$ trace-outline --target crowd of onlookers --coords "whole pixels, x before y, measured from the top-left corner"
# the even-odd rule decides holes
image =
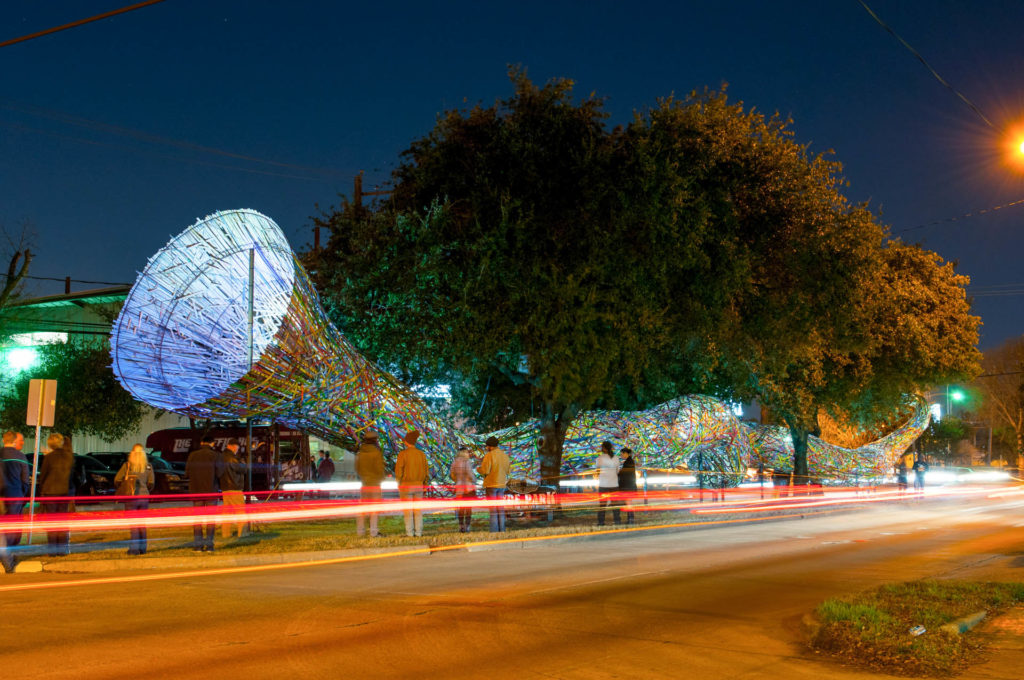
[[[503,499],[509,476],[510,460],[495,437],[490,437],[485,444],[485,453],[478,466],[474,468],[468,447],[460,448],[448,472],[454,483],[456,498],[463,501],[476,497],[476,481],[474,470],[483,476],[483,485],[487,499]],[[429,468],[425,453],[415,446],[420,434],[415,430],[410,430],[403,438],[404,447],[398,454],[394,469],[400,499],[412,501],[421,500],[429,480]],[[362,501],[371,503],[382,499],[381,485],[385,476],[383,453],[379,445],[379,436],[374,430],[366,430],[363,435],[356,457],[356,471],[361,483],[360,494]],[[403,509],[406,536],[422,536],[423,529],[422,510],[413,505]],[[357,516],[357,535],[364,536],[368,522],[370,537],[380,536],[376,511]],[[490,506],[490,531],[505,532],[506,509],[499,502]],[[460,533],[470,531],[471,508],[459,506],[457,513]]]
[[[247,466],[239,456],[240,440],[228,439],[222,450],[217,450],[212,437],[205,437],[189,455],[185,467],[192,504],[196,509],[223,505],[221,512],[239,513],[238,521],[220,521],[222,537],[244,536],[248,525],[244,515]],[[502,532],[506,530],[505,492],[509,481],[510,459],[494,436],[487,438],[482,456],[477,457],[469,447],[460,447],[448,471],[457,501],[455,511],[460,533],[471,531],[472,508],[470,501],[477,498],[478,474],[487,502],[491,532]],[[422,498],[431,480],[427,457],[416,445],[420,434],[412,429],[405,434],[393,468],[400,501],[408,501],[409,505],[398,504],[403,513],[405,534],[411,537],[423,535]],[[72,510],[76,490],[73,476],[74,458],[63,435],[55,433],[48,436],[36,486],[42,514],[66,513]],[[610,442],[603,442],[598,458],[599,490],[598,525],[605,525],[606,509],[611,506],[614,523],[635,521],[627,500],[611,500],[612,491],[636,491],[636,467],[631,449],[623,448],[617,457]],[[11,430],[3,434],[3,455],[0,467],[0,508],[6,515],[21,516],[30,492],[31,465],[23,452],[24,436]],[[155,481],[154,470],[142,445],[134,445],[113,480],[126,511],[146,511]],[[361,502],[371,504],[381,500],[385,472],[384,457],[376,431],[365,430],[355,458],[355,471],[359,478]],[[206,553],[214,552],[215,514],[199,512],[203,519],[193,526],[193,550]],[[69,532],[66,527],[49,527],[46,552],[51,557],[69,553]],[[319,482],[329,482],[335,474],[335,465],[327,451],[322,451],[309,475]],[[0,559],[8,572],[14,567],[10,549],[21,544],[21,532],[9,530],[0,541]],[[367,511],[356,516],[356,535],[380,536],[377,511]],[[141,555],[147,553],[147,535],[145,525],[131,527],[128,554]],[[293,471],[296,478],[307,476],[298,471]]]

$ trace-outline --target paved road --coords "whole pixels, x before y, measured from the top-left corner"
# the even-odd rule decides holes
[[[973,577],[1024,573],[1013,554],[1024,546],[1024,504],[991,500],[879,506],[852,513],[820,515],[764,523],[472,553],[448,553],[328,566],[29,591],[0,592],[0,665],[8,676],[52,679],[168,677],[295,678],[869,678],[816,659],[802,644],[801,617],[823,599],[886,582],[930,576]],[[0,584],[58,582],[67,575],[8,575]]]

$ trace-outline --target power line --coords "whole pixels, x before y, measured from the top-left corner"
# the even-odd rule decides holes
[[[923,64],[940,83],[952,92],[973,111],[990,127],[995,129],[995,125],[982,113],[980,109],[963,94],[951,85],[925,60],[921,54],[899,35],[876,14],[863,0],[858,0],[859,3],[877,23],[894,37]]]
[[[977,210],[953,217],[902,229],[895,232],[897,234],[924,228],[963,220],[993,212],[1007,208],[1024,205],[1024,198],[1008,203],[992,207]]]
[[[92,281],[66,278],[48,277],[44,277],[27,275],[21,278],[36,280],[53,281],[63,282],[68,281],[76,283],[80,283],[101,285],[122,286],[129,286],[133,284],[122,282]],[[7,274],[0,273],[0,277],[8,278]]]
[[[321,182],[331,182],[335,180],[325,176],[317,177],[286,173],[214,162],[197,158],[189,158],[184,156],[136,147],[125,144],[119,144],[88,139],[40,129],[0,120],[0,125],[84,144],[115,149],[120,149],[131,153],[218,168],[261,175],[297,179]]]
[[[146,1],[114,10],[59,26],[5,41],[0,42],[0,48],[26,41],[100,20],[146,7],[164,1],[162,0],[146,0]]]
[[[319,174],[332,175],[348,175],[341,171],[329,168],[321,168],[272,160],[234,152],[189,141],[162,136],[136,129],[81,117],[47,108],[1,103],[0,108],[58,121],[71,125],[121,136],[134,138],[145,142],[178,147],[183,149],[248,161]]]

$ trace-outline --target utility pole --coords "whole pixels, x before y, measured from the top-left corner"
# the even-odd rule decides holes
[[[393,190],[379,190],[364,192],[362,188],[363,171],[360,171],[354,178],[353,204],[358,209],[362,209],[362,196],[374,196],[389,195],[393,193]]]
[[[394,190],[385,190],[363,191],[363,177],[364,171],[360,171],[354,178],[354,185],[352,201],[352,206],[361,211],[363,207],[362,200],[364,196],[381,196],[393,194]],[[318,253],[320,249],[320,224],[314,225],[314,246],[313,250],[314,254]]]

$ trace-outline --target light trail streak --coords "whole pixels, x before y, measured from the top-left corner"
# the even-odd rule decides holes
[[[879,491],[870,488],[829,491],[792,487],[786,491],[791,496],[766,499],[753,492],[732,491],[728,500],[722,492],[703,492],[723,496],[711,506],[704,502],[700,492],[640,492],[626,493],[543,495],[495,499],[387,500],[368,502],[353,500],[329,500],[283,501],[242,506],[159,508],[137,511],[96,511],[85,513],[41,514],[33,521],[0,518],[0,534],[33,530],[84,533],[124,530],[134,527],[161,528],[189,527],[200,524],[234,524],[253,521],[265,524],[349,518],[368,513],[395,514],[406,511],[421,511],[432,515],[464,508],[481,511],[503,506],[507,510],[562,510],[594,507],[602,500],[612,501],[611,509],[624,509],[631,512],[689,511],[692,515],[706,515],[767,512],[782,510],[875,503],[924,498],[935,498],[991,494],[990,490],[980,487],[968,487],[932,489],[925,492]]]
[[[799,508],[844,505],[853,505],[893,501],[894,500],[912,500],[916,498],[934,498],[956,496],[969,496],[980,495],[989,493],[987,489],[977,488],[972,487],[939,491],[921,492],[886,492],[867,497],[812,500],[802,499],[794,499],[790,502],[776,502],[769,504],[743,507],[729,506],[720,506],[712,508],[698,508],[691,510],[692,514],[703,515],[748,512],[765,512],[776,510]]]
[[[360,562],[400,557],[462,550],[477,546],[499,545],[503,544],[546,541],[569,538],[632,533],[686,527],[758,522],[777,519],[789,519],[785,516],[713,520],[698,522],[674,523],[583,532],[576,532],[539,536],[518,537],[441,546],[414,548],[394,552],[282,563],[236,567],[193,570],[124,576],[0,585],[0,592],[24,591],[166,580],[234,574],[252,573]],[[820,511],[809,515],[827,514],[831,511]]]

